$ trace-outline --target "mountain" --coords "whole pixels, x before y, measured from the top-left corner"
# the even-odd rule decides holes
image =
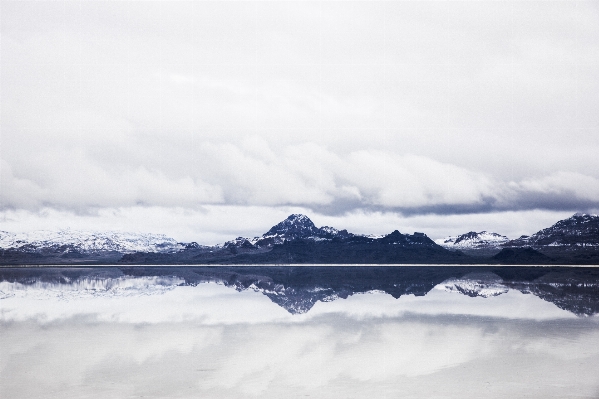
[[[124,255],[120,262],[136,264],[291,264],[358,264],[455,263],[472,262],[464,254],[447,250],[438,245],[423,233],[403,234],[396,230],[387,235],[376,237],[353,234],[327,226],[319,228],[305,215],[293,214],[281,222],[275,225],[260,237],[256,237],[252,239],[240,237],[209,249],[186,250],[171,254],[158,254],[138,253]]]
[[[504,244],[505,247],[531,247],[537,249],[555,247],[567,249],[588,248],[592,249],[599,248],[599,215],[590,214],[576,213],[572,217],[559,221],[552,226],[541,230],[530,236],[522,236],[518,239],[512,240]]]
[[[523,248],[504,248],[490,259],[497,261],[503,264],[546,264],[552,262],[552,258],[544,254],[529,247]]]
[[[0,232],[0,248],[9,249],[17,249],[29,252],[37,252],[46,249],[54,249],[63,248],[73,251],[77,251],[84,254],[111,251],[124,253],[140,251],[165,253],[178,251],[185,248],[185,245],[162,234],[127,233],[121,232],[100,232],[80,231],[67,229],[58,231],[35,231],[27,233],[16,233]]]
[[[464,251],[475,250],[500,250],[502,245],[510,240],[507,237],[496,233],[484,231],[478,233],[473,231],[472,231],[461,235],[449,237],[442,239],[435,240],[436,243],[450,250],[460,250]]]
[[[228,241],[220,246],[229,248],[234,247],[242,247],[249,248],[249,246],[262,247],[271,247],[286,242],[300,239],[314,241],[327,240],[331,240],[335,238],[346,238],[354,236],[346,230],[338,230],[332,227],[326,226],[319,228],[316,227],[310,218],[302,214],[290,214],[286,219],[275,225],[268,231],[259,237],[249,238],[239,237],[234,240]]]
[[[296,263],[333,264],[452,263],[470,262],[462,253],[448,251],[436,244],[423,233],[403,234],[396,230],[384,236],[366,236],[354,234],[328,226],[318,227],[305,215],[292,214],[260,236],[252,239],[240,237],[216,246],[203,246],[196,243],[182,243],[162,235],[122,233],[110,232],[106,233],[65,230],[57,232],[42,231],[29,233],[13,234],[4,232],[0,233],[0,264],[222,264],[291,264]]]
[[[404,264],[415,263],[419,264],[434,263],[473,263],[469,258],[460,252],[449,251],[437,245],[423,233],[401,234],[397,230],[381,238],[373,238],[355,235],[339,236],[329,239],[315,239],[310,235],[307,239],[299,238],[286,240],[279,244],[261,246],[253,245],[244,239],[239,239],[224,246],[212,249],[186,250],[170,254],[156,254],[143,253],[125,254],[119,263],[144,264],[306,264]]]
[[[17,233],[0,232],[0,264],[236,264],[427,264],[482,264],[491,263],[514,264],[599,264],[599,217],[595,215],[577,214],[535,234],[508,241],[507,237],[491,232],[472,232],[434,242],[424,233],[403,234],[396,230],[386,235],[372,236],[354,234],[328,226],[318,227],[304,214],[292,214],[260,236],[252,238],[240,237],[215,246],[205,246],[194,243],[182,243],[164,235],[109,232],[86,232],[70,230]]]
[[[510,240],[506,237],[499,234],[484,231],[479,233],[472,231],[468,233],[436,240],[436,243],[450,250],[458,250],[468,255],[486,259],[486,262],[496,262],[504,264],[599,264],[599,216],[591,214],[576,213],[572,217],[559,221],[552,226],[541,230],[530,236],[522,236],[518,239]]]

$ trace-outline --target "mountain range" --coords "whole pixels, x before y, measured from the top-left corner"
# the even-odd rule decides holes
[[[523,263],[555,264],[564,263],[599,264],[599,216],[578,213],[530,236],[522,236],[513,240],[494,232],[471,232],[434,241],[423,233],[403,234],[396,230],[384,236],[370,236],[355,234],[328,226],[316,227],[309,217],[301,214],[293,214],[274,226],[261,236],[252,238],[240,237],[215,246],[201,245],[195,242],[184,243],[160,234],[144,234],[109,232],[88,232],[69,230],[22,233],[0,232],[0,264],[116,264],[120,263],[139,264],[292,264],[296,263],[329,264],[386,264],[425,263],[454,264],[500,263],[512,264]]]

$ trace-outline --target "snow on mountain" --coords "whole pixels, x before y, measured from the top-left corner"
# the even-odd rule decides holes
[[[323,232],[318,228],[314,224],[308,217],[302,214],[292,214],[284,220],[271,228],[268,232],[263,235],[263,237],[280,236],[287,238],[301,238],[321,235]]]
[[[252,239],[240,237],[216,246],[219,248],[228,248],[232,249],[237,248],[262,248],[271,247],[274,245],[282,244],[287,241],[299,240],[316,241],[330,241],[336,239],[347,239],[359,237],[380,241],[378,243],[391,244],[408,247],[421,246],[436,246],[434,242],[423,233],[416,232],[412,235],[405,235],[396,230],[390,234],[386,235],[357,235],[350,233],[346,230],[339,230],[330,226],[316,227],[312,221],[306,216],[302,214],[293,214],[274,226],[267,232],[260,237],[256,237]]]
[[[338,229],[328,226],[324,226],[320,228],[321,232],[327,233],[333,235],[339,234],[340,231]]]
[[[263,247],[281,244],[289,240],[301,239],[315,241],[329,240],[336,237],[348,237],[352,235],[345,230],[340,230],[327,226],[317,228],[308,216],[301,214],[292,214],[284,220],[274,226],[261,236],[252,238],[239,237],[233,240],[218,245],[217,247],[229,247],[234,246],[239,247],[243,246],[248,247],[250,246]]]
[[[505,246],[516,247],[526,246],[537,247],[599,247],[599,216],[595,214],[576,213],[569,218],[559,221],[552,226],[541,230],[530,236],[522,236],[519,238],[508,242]]]
[[[184,249],[186,245],[162,234],[133,233],[119,232],[99,232],[68,230],[50,231],[43,230],[19,233],[0,232],[0,248],[5,249],[13,248],[29,252],[35,252],[45,248],[57,249],[65,246],[65,250],[76,251],[83,253],[91,253],[109,251],[114,251],[123,253],[136,252],[159,252],[163,253],[174,252]]]
[[[500,248],[501,245],[509,241],[507,237],[496,233],[484,231],[478,233],[473,231],[457,236],[452,236],[435,240],[436,243],[448,249],[483,249]]]
[[[385,234],[362,234],[358,236],[360,236],[372,239],[380,239],[386,236]]]

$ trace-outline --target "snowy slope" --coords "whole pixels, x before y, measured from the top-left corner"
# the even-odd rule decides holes
[[[329,240],[338,237],[348,237],[352,235],[345,230],[338,230],[332,227],[326,226],[320,228],[316,227],[308,216],[301,214],[292,214],[284,220],[272,227],[269,231],[258,237],[251,238],[239,237],[235,239],[216,246],[219,247],[229,247],[233,246],[240,247],[247,247],[251,246],[264,247],[281,244],[286,241],[299,239],[315,241]]]
[[[33,252],[46,248],[56,248],[65,247],[83,253],[92,253],[110,251],[114,251],[123,253],[136,252],[175,252],[185,248],[184,244],[178,242],[174,239],[161,234],[128,233],[122,232],[97,232],[70,230],[50,231],[40,230],[23,233],[12,233],[0,231],[0,248],[5,249],[13,248]]]
[[[483,231],[481,232],[471,232],[456,236],[435,240],[436,243],[448,249],[489,249],[500,248],[501,245],[509,241],[508,237],[492,232]]]

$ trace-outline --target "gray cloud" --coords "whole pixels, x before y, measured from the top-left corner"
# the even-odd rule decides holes
[[[185,152],[184,145],[175,144],[169,148],[161,148],[166,157],[159,157],[155,147],[140,143],[131,159],[93,154],[86,157],[75,154],[64,158],[48,155],[29,170],[3,162],[2,173],[2,203],[5,208],[37,209],[46,206],[75,210],[80,208],[125,207],[144,205],[173,206],[192,208],[209,204],[268,206],[301,206],[325,214],[339,214],[359,209],[371,211],[396,211],[407,215],[428,213],[447,214],[479,213],[496,211],[542,209],[575,211],[599,206],[599,180],[585,174],[560,172],[545,177],[514,182],[505,182],[483,173],[420,156],[394,154],[388,151],[364,150],[340,154],[313,143],[292,145],[274,150],[262,139],[256,137],[243,140],[239,143],[219,142],[204,142],[196,145],[193,152]]]

